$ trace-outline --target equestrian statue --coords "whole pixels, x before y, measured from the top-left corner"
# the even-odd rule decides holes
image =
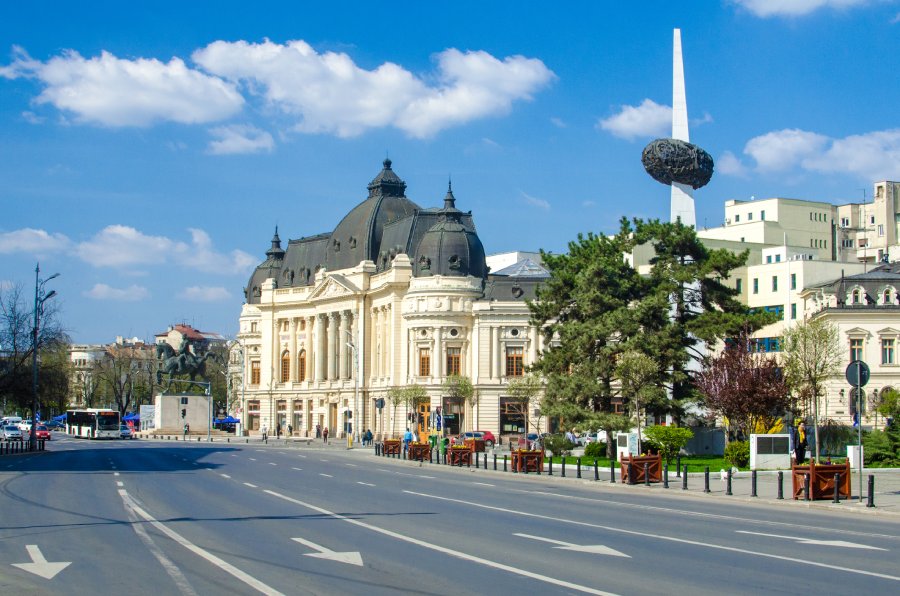
[[[219,358],[211,351],[207,351],[201,356],[196,355],[188,338],[183,338],[177,351],[167,343],[156,344],[156,351],[157,359],[161,361],[161,365],[157,371],[157,383],[161,385],[164,374],[168,375],[166,386],[167,391],[174,377],[181,375],[189,375],[191,382],[199,378],[206,381],[206,361],[211,358],[216,362]]]

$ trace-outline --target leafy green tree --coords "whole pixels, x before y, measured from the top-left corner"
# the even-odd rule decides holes
[[[476,395],[473,384],[468,377],[459,375],[449,375],[445,379],[442,385],[442,391],[443,399],[447,403],[453,404],[457,406],[461,409],[465,403],[474,404],[474,400]],[[460,428],[461,432],[464,429]]]
[[[525,424],[527,430],[529,421],[530,406],[543,390],[543,384],[538,376],[532,373],[520,377],[511,379],[508,384],[507,389],[508,394],[512,399],[520,404],[525,415]],[[541,412],[533,423],[535,432],[539,432],[540,426]]]
[[[886,418],[891,418],[896,422],[900,417],[900,393],[895,389],[891,389],[882,392],[880,398],[877,408],[878,413],[882,414]]]
[[[666,372],[670,395],[668,410],[677,421],[681,419],[688,404],[698,399],[691,370],[698,370],[708,348],[727,338],[735,337],[745,330],[751,333],[773,320],[773,315],[764,312],[752,313],[737,300],[737,290],[725,283],[732,271],[745,264],[748,252],[734,253],[726,249],[708,249],[697,236],[693,228],[679,223],[635,220],[635,242],[651,246],[654,250],[646,289],[634,309],[640,321],[642,333],[633,343],[639,349],[657,360],[661,370]]]
[[[665,392],[660,385],[660,374],[659,365],[647,355],[635,350],[630,350],[623,353],[615,369],[615,374],[620,383],[623,397],[631,403],[631,410],[635,418],[638,431],[638,450],[641,451],[641,413],[648,405],[659,404],[664,401],[666,397]]]
[[[654,425],[646,428],[645,431],[647,442],[657,448],[668,465],[671,461],[690,440],[693,436],[693,432],[687,428],[671,426]]]
[[[803,399],[811,403],[814,420],[815,454],[816,460],[820,460],[819,421],[818,408],[820,398],[825,394],[825,383],[829,378],[838,374],[845,354],[839,339],[838,327],[820,318],[799,322],[785,331],[783,346],[784,350],[783,365],[787,382],[790,388]],[[803,411],[809,412],[808,404]]]

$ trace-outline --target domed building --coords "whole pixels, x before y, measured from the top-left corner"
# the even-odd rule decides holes
[[[400,434],[413,425],[423,436],[435,428],[450,435],[469,430],[491,430],[496,436],[518,434],[536,429],[522,405],[508,395],[507,384],[537,358],[543,338],[530,323],[526,300],[534,297],[536,286],[549,276],[535,253],[509,253],[487,257],[471,213],[459,210],[449,184],[441,207],[423,208],[405,196],[406,186],[385,159],[380,173],[367,185],[368,196],[340,221],[333,231],[288,241],[284,249],[277,228],[263,262],[253,272],[246,288],[236,349],[245,369],[240,414],[245,429],[254,434],[265,426],[271,436],[277,428],[302,436],[316,436],[317,430],[328,428],[331,437],[345,436],[348,420],[354,420],[353,432],[369,429],[378,437]],[[430,400],[413,411],[391,399],[393,389],[414,384],[425,387]],[[470,379],[476,398],[458,403],[448,400],[441,387],[453,374]]]

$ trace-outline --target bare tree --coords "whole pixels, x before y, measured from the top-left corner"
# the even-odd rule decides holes
[[[839,340],[839,332],[836,326],[820,318],[800,322],[786,331],[784,337],[784,355],[783,364],[788,385],[795,393],[807,396],[811,402],[813,411],[816,460],[820,459],[819,422],[819,399],[823,396],[827,379],[839,373],[844,357],[844,351]]]
[[[510,397],[521,406],[525,420],[526,434],[529,424],[529,414],[532,402],[540,395],[544,388],[544,385],[540,378],[534,373],[530,373],[520,377],[511,379],[508,384],[507,391]],[[540,432],[540,415],[537,415],[534,424],[534,428],[535,432]]]
[[[459,375],[449,375],[442,384],[443,395],[447,402],[457,405],[462,409],[462,406],[467,403],[472,404],[475,396],[474,388],[468,377]],[[464,430],[460,428],[461,433]]]
[[[95,377],[95,382],[103,385],[109,392],[121,415],[125,414],[132,406],[135,401],[135,386],[140,387],[144,380],[148,366],[155,360],[150,346],[142,345],[122,345],[114,344],[107,347],[104,357],[97,361]]]

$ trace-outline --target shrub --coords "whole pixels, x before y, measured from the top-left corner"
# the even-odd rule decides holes
[[[606,443],[598,442],[594,442],[587,444],[584,450],[584,457],[598,458],[605,457],[607,448]]]
[[[693,431],[687,428],[671,426],[654,425],[646,428],[644,432],[646,442],[653,446],[663,457],[667,465],[688,442],[693,436]]]
[[[544,437],[544,445],[545,449],[555,456],[559,456],[568,455],[575,445],[571,442],[563,435],[560,434],[550,435],[551,436]]]
[[[864,453],[865,465],[870,465],[873,467],[892,467],[900,465],[900,429],[894,428],[866,433],[863,437]]]
[[[725,459],[738,468],[748,467],[750,460],[750,445],[748,441],[731,441],[726,447],[724,453]]]

